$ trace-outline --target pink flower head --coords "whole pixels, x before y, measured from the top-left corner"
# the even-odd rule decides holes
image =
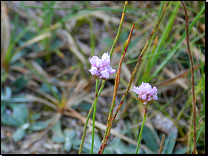
[[[110,55],[109,57],[108,53],[103,53],[102,58],[102,62],[103,66],[107,66],[110,65]]]
[[[153,87],[148,83],[141,82],[143,83],[138,87],[134,86],[135,87],[131,90],[134,91],[137,95],[138,93],[138,98],[142,103],[146,105],[147,104],[153,102],[153,101],[158,99],[157,95],[157,91],[158,91],[156,87],[151,88]]]
[[[101,58],[97,57],[99,56],[94,56],[91,58],[89,58],[89,60],[92,66],[91,65],[91,69],[89,69],[89,70],[93,76],[96,76],[94,77],[104,79],[109,78],[110,74],[112,74],[116,72],[116,70],[111,67],[110,64],[110,54],[109,56],[107,52],[105,54],[104,52]]]
[[[90,59],[89,60],[93,67],[95,67],[97,62],[99,59],[97,56],[94,56]]]

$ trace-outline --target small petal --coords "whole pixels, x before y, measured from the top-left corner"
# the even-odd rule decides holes
[[[96,63],[96,66],[99,68],[103,68],[102,60],[100,59],[98,59]]]
[[[157,95],[154,95],[153,98],[154,100],[158,100],[158,99]]]
[[[94,67],[99,59],[97,56],[93,56],[91,59],[89,58],[90,63],[91,63]]]
[[[106,61],[110,60],[110,55],[107,54],[109,53],[103,53],[102,57],[102,61]]]
[[[105,70],[101,72],[101,75],[105,78],[109,78],[109,75],[111,74],[109,74],[107,69],[105,69]]]
[[[146,100],[147,98],[146,94],[142,95],[141,94],[142,100]]]
[[[112,74],[116,72],[116,71],[117,70],[113,69],[108,73]]]
[[[99,75],[97,67],[93,67],[93,65],[90,70],[88,71],[90,71],[92,75],[94,75],[98,76]]]
[[[133,91],[137,94],[139,94],[139,88],[135,86],[134,87],[132,90]]]

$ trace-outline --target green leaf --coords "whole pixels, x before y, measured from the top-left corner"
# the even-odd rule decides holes
[[[158,138],[159,140],[159,138],[155,131],[154,131],[148,127],[144,125],[142,136],[143,139],[146,144],[151,151],[152,149],[152,151],[157,153],[159,149],[159,145],[157,141]]]
[[[33,114],[31,117],[32,120],[37,120],[41,117],[41,113],[35,113],[37,114]]]
[[[57,143],[64,143],[65,141],[64,137],[59,136],[55,135],[53,135],[52,140]]]
[[[66,137],[65,139],[64,150],[68,152],[71,150],[72,146],[72,141],[70,140],[66,140]]]
[[[28,118],[28,112],[27,108],[25,104],[19,104],[21,105],[17,105],[17,106],[13,108],[13,118],[20,124],[18,125],[22,125],[27,122]]]
[[[164,140],[163,152],[161,153],[166,154],[172,154],[173,150],[174,149],[177,136],[177,133],[173,132]]]
[[[204,129],[205,127],[205,121],[204,123],[201,127],[197,132],[197,137],[196,142],[197,142],[203,129],[206,130]]]
[[[127,39],[124,44],[123,46],[122,55],[123,55],[125,49],[128,39]]]
[[[6,99],[10,99],[12,95],[12,91],[10,87],[6,86],[8,87],[5,87],[5,95],[6,93],[5,97]]]
[[[76,135],[76,132],[74,130],[66,128],[64,131],[65,138],[66,137],[67,137],[71,139],[72,141],[75,137]]]
[[[12,115],[9,115],[5,113],[4,113],[2,114],[1,115],[1,123],[11,126],[19,126],[19,123],[15,120],[14,119]]]
[[[6,104],[7,103],[1,102],[1,114],[3,114],[3,113],[6,109]]]
[[[6,86],[5,89],[5,94],[2,90],[1,93],[1,101],[4,101],[10,99],[12,95],[12,91],[10,87]]]
[[[34,131],[39,131],[44,129],[48,126],[49,122],[41,121],[37,121],[39,122],[36,122],[32,124],[31,123],[30,129]]]
[[[53,134],[56,136],[64,137],[61,126],[60,118],[54,125],[52,128]]]
[[[13,139],[15,142],[20,140],[24,137],[26,133],[25,134],[25,129],[24,129],[20,127],[21,128],[16,129],[18,130],[13,134]]]
[[[187,149],[189,148],[185,147],[183,148],[176,151],[176,150],[171,154],[186,154],[187,153]]]
[[[74,130],[70,129],[65,129],[64,131],[65,139],[64,150],[68,152],[71,150],[72,146],[72,141],[75,137],[76,136],[76,132]]]
[[[14,102],[12,103],[18,102],[22,102],[20,103],[25,102],[29,102],[33,101],[25,98],[11,98],[13,99],[3,100],[6,102],[11,103]]]
[[[25,87],[30,79],[30,75],[26,74],[28,75],[25,74],[24,75],[20,75],[16,80],[17,81],[15,81],[11,84],[16,87],[18,88],[14,91],[17,93],[18,92]]]

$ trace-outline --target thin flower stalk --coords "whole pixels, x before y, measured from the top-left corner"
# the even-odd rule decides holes
[[[187,10],[184,2],[182,1],[180,2],[182,3],[185,13],[186,28],[186,32],[187,48],[191,64],[191,84],[192,88],[193,104],[193,108],[192,106],[193,112],[193,124],[194,130],[193,134],[194,132],[193,145],[194,145],[193,148],[193,154],[197,154],[196,149],[196,106],[195,95],[194,80],[194,65],[193,60],[190,49],[189,42],[189,33],[188,26],[189,28],[188,19]]]
[[[91,155],[93,153],[94,139],[94,134],[95,120],[96,108],[98,96],[98,93],[99,81],[100,83],[99,79],[96,79],[96,83],[95,96],[94,109],[93,114],[93,118],[92,133],[92,138],[91,151]]]
[[[171,1],[168,1],[165,6],[161,15],[157,23],[156,24],[155,28],[154,28],[149,36],[147,41],[144,47],[141,52],[137,62],[133,71],[131,75],[130,81],[129,81],[127,89],[123,96],[121,101],[114,115],[111,119],[111,121],[109,125],[107,134],[104,141],[103,140],[98,153],[102,154],[103,152],[108,139],[108,137],[110,133],[111,127],[112,129],[112,124],[114,121],[122,105],[123,104],[126,97],[128,93],[132,83],[134,77],[136,72],[137,71],[139,66],[141,62],[141,59],[144,53],[148,47],[149,44],[152,38],[152,37],[156,31],[158,27],[162,20],[168,6],[169,6],[170,2]]]
[[[120,35],[123,24],[124,19],[126,11],[126,6],[127,8],[128,1],[125,1],[125,2],[122,14],[121,20],[120,22],[118,31],[113,43],[112,47],[110,51],[110,59],[112,55],[117,42]],[[94,101],[88,113],[86,121],[84,128],[83,135],[82,134],[82,139],[79,150],[78,154],[82,154],[81,153],[83,146],[86,133],[87,126],[90,116],[92,112],[92,110],[94,106]],[[104,87],[105,83],[106,80],[103,80],[100,88],[98,93],[98,97],[99,97]]]
[[[146,118],[147,112],[147,108],[148,104],[153,102],[154,100],[158,100],[157,94],[157,90],[158,91],[156,87],[153,87],[153,89],[149,83],[146,83],[142,82],[142,83],[139,87],[133,86],[135,87],[131,90],[134,91],[137,95],[138,93],[138,98],[136,99],[140,100],[145,107],[143,122],[141,128],[139,136],[138,145],[137,144],[136,154],[138,153],[139,147],[141,140],[143,129]]]
[[[95,100],[94,101],[88,113],[85,124],[83,133],[82,138],[81,144],[79,150],[78,154],[82,154],[81,153],[83,146],[86,133],[86,131],[89,119],[93,109],[94,108]],[[104,87],[105,81],[107,80],[103,80],[100,88],[98,92],[97,98],[98,97],[99,97]]]
[[[121,28],[122,28],[125,15],[127,7],[128,1],[125,1],[125,3],[123,9],[122,15],[118,30],[117,34],[114,40],[113,45],[110,51],[110,59],[112,55],[117,42],[121,32]]]
[[[143,129],[146,118],[147,112],[147,105],[145,105],[145,109],[143,121],[140,132],[139,136],[138,143],[136,151],[136,154],[138,154],[138,152],[141,140]]]

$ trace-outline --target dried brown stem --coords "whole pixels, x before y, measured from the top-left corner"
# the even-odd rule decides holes
[[[127,50],[130,43],[131,38],[134,27],[134,23],[133,21],[133,25],[132,27],[128,38],[127,41],[125,48],[119,63],[119,67],[116,75],[115,81],[115,85],[113,98],[110,111],[109,114],[107,125],[106,132],[105,131],[105,136],[103,137],[102,144],[98,153],[99,155],[103,150],[101,149],[104,149],[106,144],[105,141],[106,139],[106,142],[108,137],[107,135],[109,131],[109,129],[108,131],[110,125],[113,113],[113,109],[115,105],[115,100],[117,93],[117,92],[119,85],[120,80],[121,68],[123,60],[125,56]]]
[[[160,146],[159,153],[160,154],[162,154],[163,145],[165,137],[165,135],[163,134]]]
[[[185,13],[186,28],[186,32],[187,48],[191,64],[191,84],[192,88],[193,104],[193,122],[194,132],[193,145],[194,143],[193,150],[193,154],[196,154],[196,107],[195,96],[194,81],[194,65],[193,60],[190,49],[189,42],[189,33],[188,26],[189,28],[188,19],[187,10],[184,2],[182,1],[180,2],[182,3]]]

